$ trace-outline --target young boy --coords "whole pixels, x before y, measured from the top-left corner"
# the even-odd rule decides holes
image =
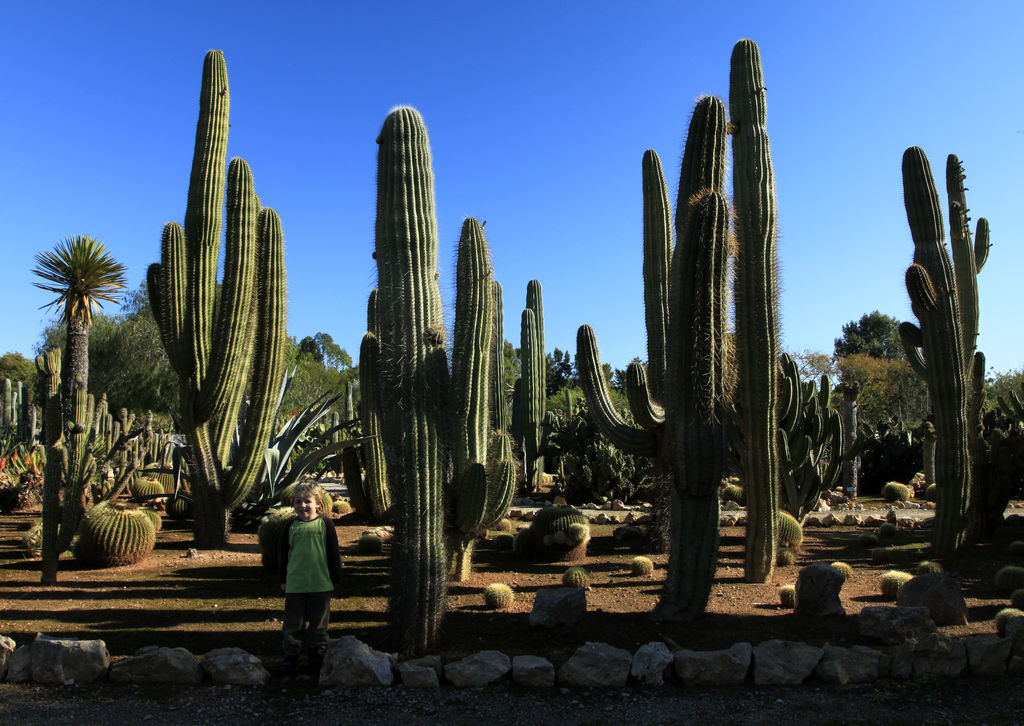
[[[335,527],[332,521],[318,512],[321,505],[321,489],[316,483],[300,483],[294,489],[292,499],[297,517],[289,522],[282,536],[278,562],[282,589],[286,592],[283,624],[284,658],[281,669],[283,674],[293,674],[297,669],[299,655],[305,644],[309,666],[319,672],[327,647],[331,596],[335,585],[340,579],[342,566]]]

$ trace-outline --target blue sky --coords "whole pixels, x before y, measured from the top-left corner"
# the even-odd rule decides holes
[[[947,153],[957,153],[966,167],[972,216],[989,218],[994,246],[980,279],[980,346],[998,371],[1024,367],[1018,308],[1024,258],[1021,171],[1024,166],[1024,60],[1019,41],[1024,15],[1021,3],[890,2],[740,2],[705,4],[677,2],[346,2],[2,3],[0,22],[7,32],[0,50],[5,74],[0,167],[0,244],[5,274],[0,289],[0,350],[31,354],[46,320],[47,294],[32,286],[33,255],[76,233],[99,237],[128,269],[129,284],[135,288],[158,256],[162,225],[183,218],[203,56],[210,47],[224,50],[231,88],[230,154],[250,161],[262,202],[279,210],[285,229],[289,288],[289,333],[299,338],[324,331],[355,356],[365,327],[365,302],[377,274],[372,260],[377,132],[390,107],[404,103],[421,110],[432,140],[444,297],[452,305],[453,252],[463,217],[486,219],[495,273],[504,288],[506,337],[515,343],[528,280],[543,284],[547,348],[575,349],[575,331],[582,322],[595,326],[604,360],[619,368],[646,352],[642,304],[640,162],[647,147],[661,154],[673,198],[684,134],[694,100],[709,92],[727,98],[730,50],[738,39],[752,37],[762,50],[779,209],[783,349],[829,351],[843,324],[875,309],[904,320],[912,319],[902,277],[913,253],[902,200],[900,160],[908,145],[923,146],[941,180]]]

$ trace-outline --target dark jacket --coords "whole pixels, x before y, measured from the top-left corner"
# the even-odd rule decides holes
[[[342,563],[340,555],[336,529],[332,520],[321,514],[318,518],[325,521],[325,549],[327,557],[328,572],[332,583],[336,585],[341,578]],[[289,535],[292,526],[298,519],[293,517],[285,527],[280,541],[278,559],[279,578],[282,585],[286,582],[288,563],[288,557],[290,548]]]

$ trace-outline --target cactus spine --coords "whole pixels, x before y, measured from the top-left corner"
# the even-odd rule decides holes
[[[654,458],[659,469],[672,483],[672,531],[668,573],[657,612],[664,619],[691,618],[705,610],[716,566],[719,510],[718,487],[722,477],[726,448],[725,424],[730,394],[729,346],[726,332],[727,308],[728,211],[722,190],[724,181],[726,116],[723,102],[707,96],[699,101],[691,118],[681,170],[676,219],[677,241],[669,263],[668,254],[672,248],[670,227],[662,222],[671,215],[660,160],[652,150],[643,155],[645,220],[661,220],[657,223],[645,223],[645,305],[648,321],[654,320],[655,335],[648,334],[649,360],[665,360],[662,381],[655,380],[642,366],[632,363],[627,372],[627,391],[633,416],[641,428],[630,427],[612,406],[601,370],[594,333],[588,325],[579,328],[577,359],[589,406],[602,433],[621,450]],[[653,392],[664,391],[661,401]]]
[[[740,461],[748,505],[745,564],[745,578],[751,582],[768,582],[774,568],[780,469],[778,445],[778,382],[779,336],[777,276],[777,213],[773,167],[766,127],[766,96],[759,49],[751,39],[738,41],[731,58],[729,103],[733,154],[733,192],[737,255],[736,278],[736,341],[738,376],[738,401],[743,439]]]
[[[914,244],[913,264],[907,270],[906,283],[913,311],[920,324],[902,323],[899,330],[910,364],[927,381],[937,439],[934,467],[938,498],[933,543],[934,555],[945,558],[957,553],[967,535],[969,502],[972,498],[971,448],[980,433],[973,432],[983,393],[984,355],[975,352],[978,321],[977,275],[987,259],[989,244],[988,222],[979,219],[975,243],[971,242],[964,193],[962,168],[955,154],[947,158],[947,182],[953,255],[946,249],[943,220],[938,194],[927,157],[919,147],[909,147],[903,157],[904,199]],[[972,534],[982,535],[987,517],[981,510],[982,499],[980,490],[974,493],[978,509],[972,513]]]
[[[224,271],[219,307],[215,305],[217,270],[224,199],[229,100],[226,66],[220,51],[210,51],[205,58],[194,154],[184,226],[169,222],[164,229],[160,263],[149,266],[148,277],[151,304],[170,360],[181,381],[181,424],[190,449],[196,545],[213,549],[226,544],[226,511],[241,502],[253,485],[273,423],[274,405],[284,372],[285,328],[285,285],[283,239],[279,217],[272,209],[260,207],[248,165],[243,159],[232,159],[227,175],[227,220]],[[246,391],[250,395],[239,442],[233,440]]]

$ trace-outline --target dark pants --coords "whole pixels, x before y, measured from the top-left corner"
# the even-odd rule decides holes
[[[321,655],[325,652],[328,642],[328,628],[330,613],[331,591],[320,593],[293,593],[285,595],[285,608],[283,624],[283,648],[285,657],[296,657],[300,654],[303,644],[309,652]]]

